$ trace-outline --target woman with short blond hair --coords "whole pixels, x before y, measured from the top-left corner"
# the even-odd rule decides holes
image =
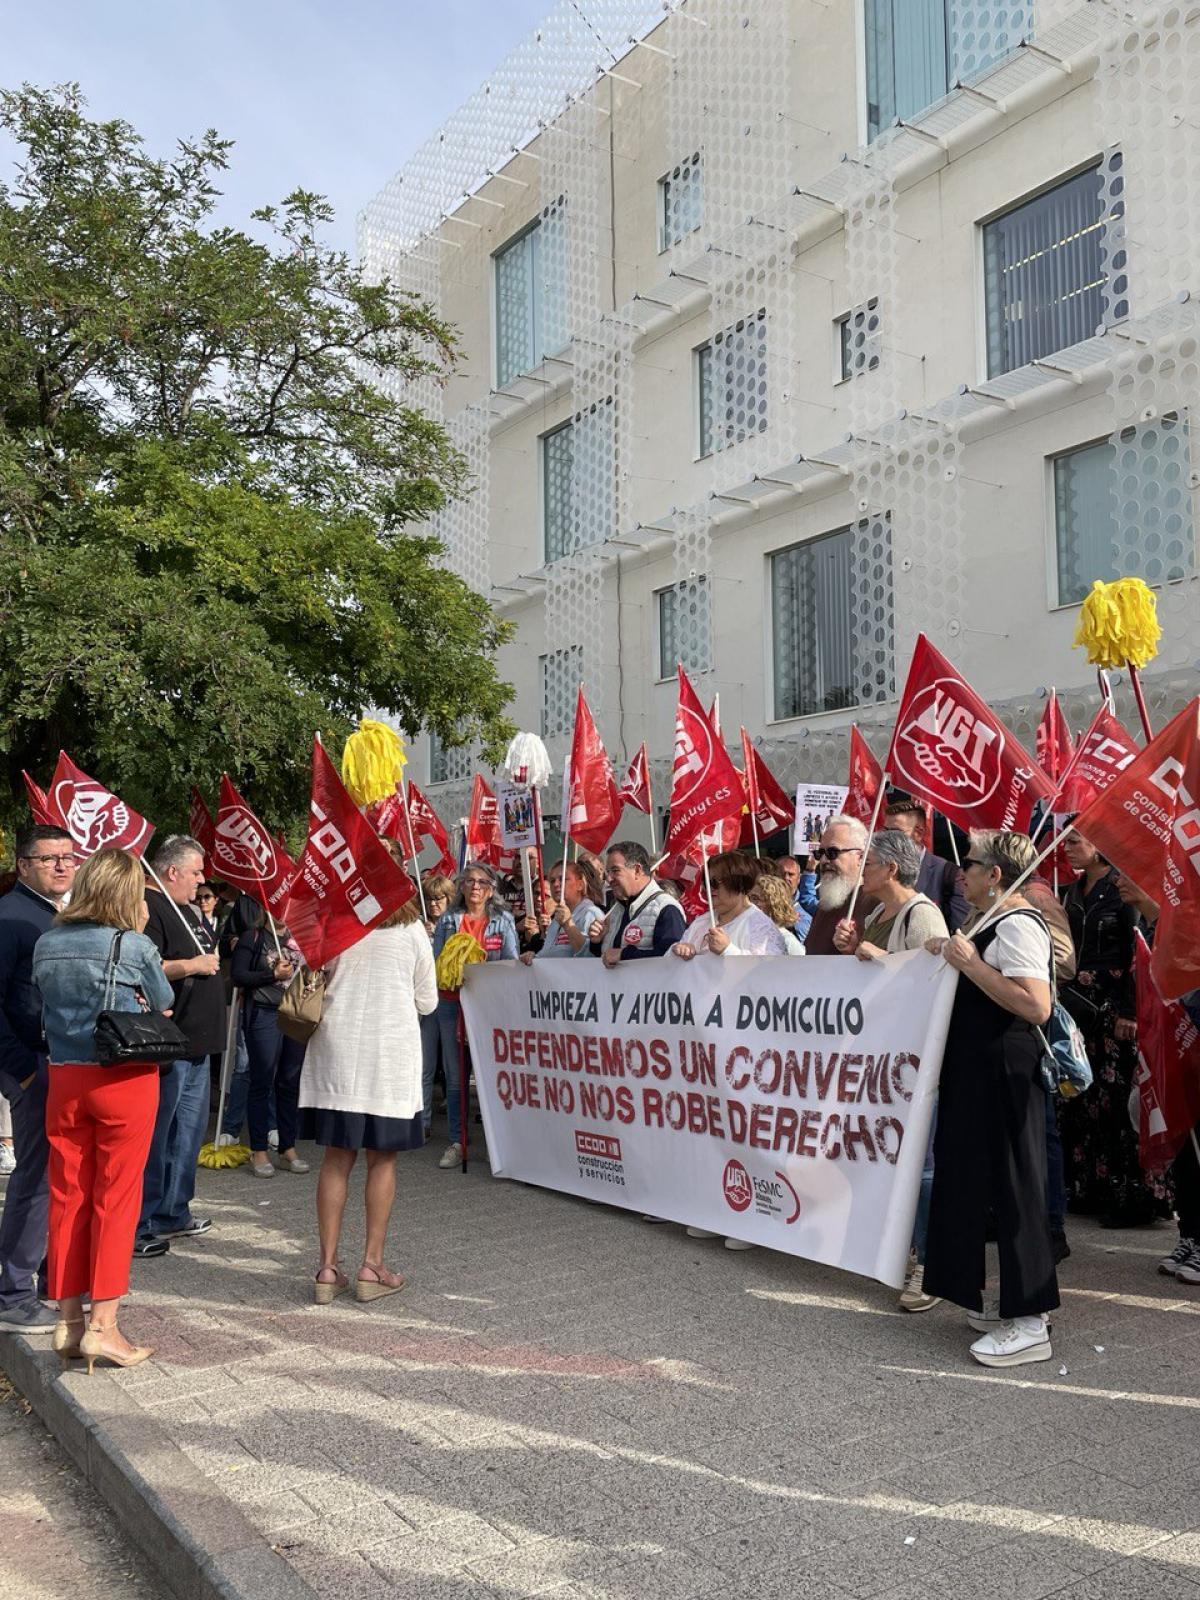
[[[144,876],[138,859],[123,850],[104,849],[89,857],[75,878],[71,901],[34,947],[33,980],[41,996],[50,1065],[46,1118],[50,1185],[48,1291],[60,1304],[53,1345],[63,1363],[81,1356],[90,1373],[96,1358],[131,1367],[154,1352],[131,1345],[116,1326],[120,1300],[128,1291],[129,1269],[142,1199],[142,1179],[158,1109],[159,1077],[157,1062],[100,1065],[95,1058],[95,1026],[101,1011],[168,1010],[174,999],[157,950],[143,932],[147,919]],[[91,1296],[90,1326],[84,1332],[83,1301]]]
[[[421,1038],[418,1017],[434,1011],[437,999],[432,952],[415,892],[413,896],[356,944],[328,964],[321,1021],[308,1044],[300,1085],[300,1105],[309,1108],[314,1139],[326,1148],[318,1180],[317,1209],[321,1256],[314,1289],[316,1303],[327,1304],[350,1285],[337,1259],[350,1175],[361,1149],[367,1158],[365,1251],[355,1284],[355,1297],[364,1303],[400,1291],[406,1279],[383,1264],[387,1232],[395,1197],[397,1153],[423,1146]],[[401,869],[405,861],[398,843],[381,841]]]

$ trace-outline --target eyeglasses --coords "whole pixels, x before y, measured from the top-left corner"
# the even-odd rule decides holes
[[[841,855],[851,853],[863,854],[862,847],[818,847],[811,852],[815,860],[836,861]]]
[[[977,867],[987,870],[987,864],[977,859],[968,857],[963,859],[962,864],[963,868]]]
[[[466,878],[462,881],[465,888],[492,888],[491,881],[483,878]]]
[[[75,857],[73,853],[58,855],[35,855],[23,857],[20,859],[43,865],[53,865],[56,869],[75,864]]]

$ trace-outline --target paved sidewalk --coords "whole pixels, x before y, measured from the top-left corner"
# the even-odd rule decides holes
[[[885,1288],[763,1250],[737,1254],[600,1205],[435,1166],[440,1145],[401,1159],[395,1262],[411,1276],[408,1290],[373,1307],[312,1305],[315,1174],[256,1183],[245,1170],[202,1173],[197,1208],[214,1216],[213,1232],[136,1268],[127,1331],[158,1348],[145,1367],[90,1380],[122,1386],[318,1593],[350,1600],[542,1596],[660,1600],[721,1594],[754,1598],[916,1597],[1200,1600],[1200,1294],[1154,1273],[1172,1231],[1111,1232],[1075,1224],[1051,1364],[987,1373],[966,1356],[971,1335],[953,1308],[908,1317]],[[359,1175],[344,1257],[357,1263]],[[66,1380],[85,1404],[89,1380]]]

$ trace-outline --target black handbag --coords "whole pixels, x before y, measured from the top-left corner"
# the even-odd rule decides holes
[[[116,932],[106,967],[103,1006],[95,1024],[94,1037],[96,1059],[99,1065],[120,1065],[128,1063],[163,1063],[187,1058],[189,1054],[187,1040],[173,1021],[161,1013],[151,1011],[140,989],[133,987],[140,1009],[133,1011],[112,1010],[118,985],[117,971],[123,932]]]

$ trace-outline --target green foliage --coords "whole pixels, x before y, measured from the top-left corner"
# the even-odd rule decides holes
[[[271,244],[210,221],[231,146],[211,131],[168,161],[151,159],[128,124],[87,120],[77,90],[44,91],[0,92],[0,124],[24,150],[10,185],[0,184],[0,754],[10,777],[9,814],[22,814],[20,768],[47,782],[60,745],[163,826],[184,822],[189,782],[211,794],[224,767],[267,816],[298,822],[306,809],[308,760],[314,729],[335,747],[361,713],[375,707],[411,730],[430,725],[449,743],[480,735],[494,754],[510,734],[493,655],[508,633],[483,600],[440,566],[437,542],[409,531],[453,496],[473,491],[441,425],[392,397],[417,377],[449,372],[457,355],[454,334],[427,305],[388,282],[369,283],[347,255],[322,246],[318,233],[332,213],[321,197],[299,190],[255,215]]]

